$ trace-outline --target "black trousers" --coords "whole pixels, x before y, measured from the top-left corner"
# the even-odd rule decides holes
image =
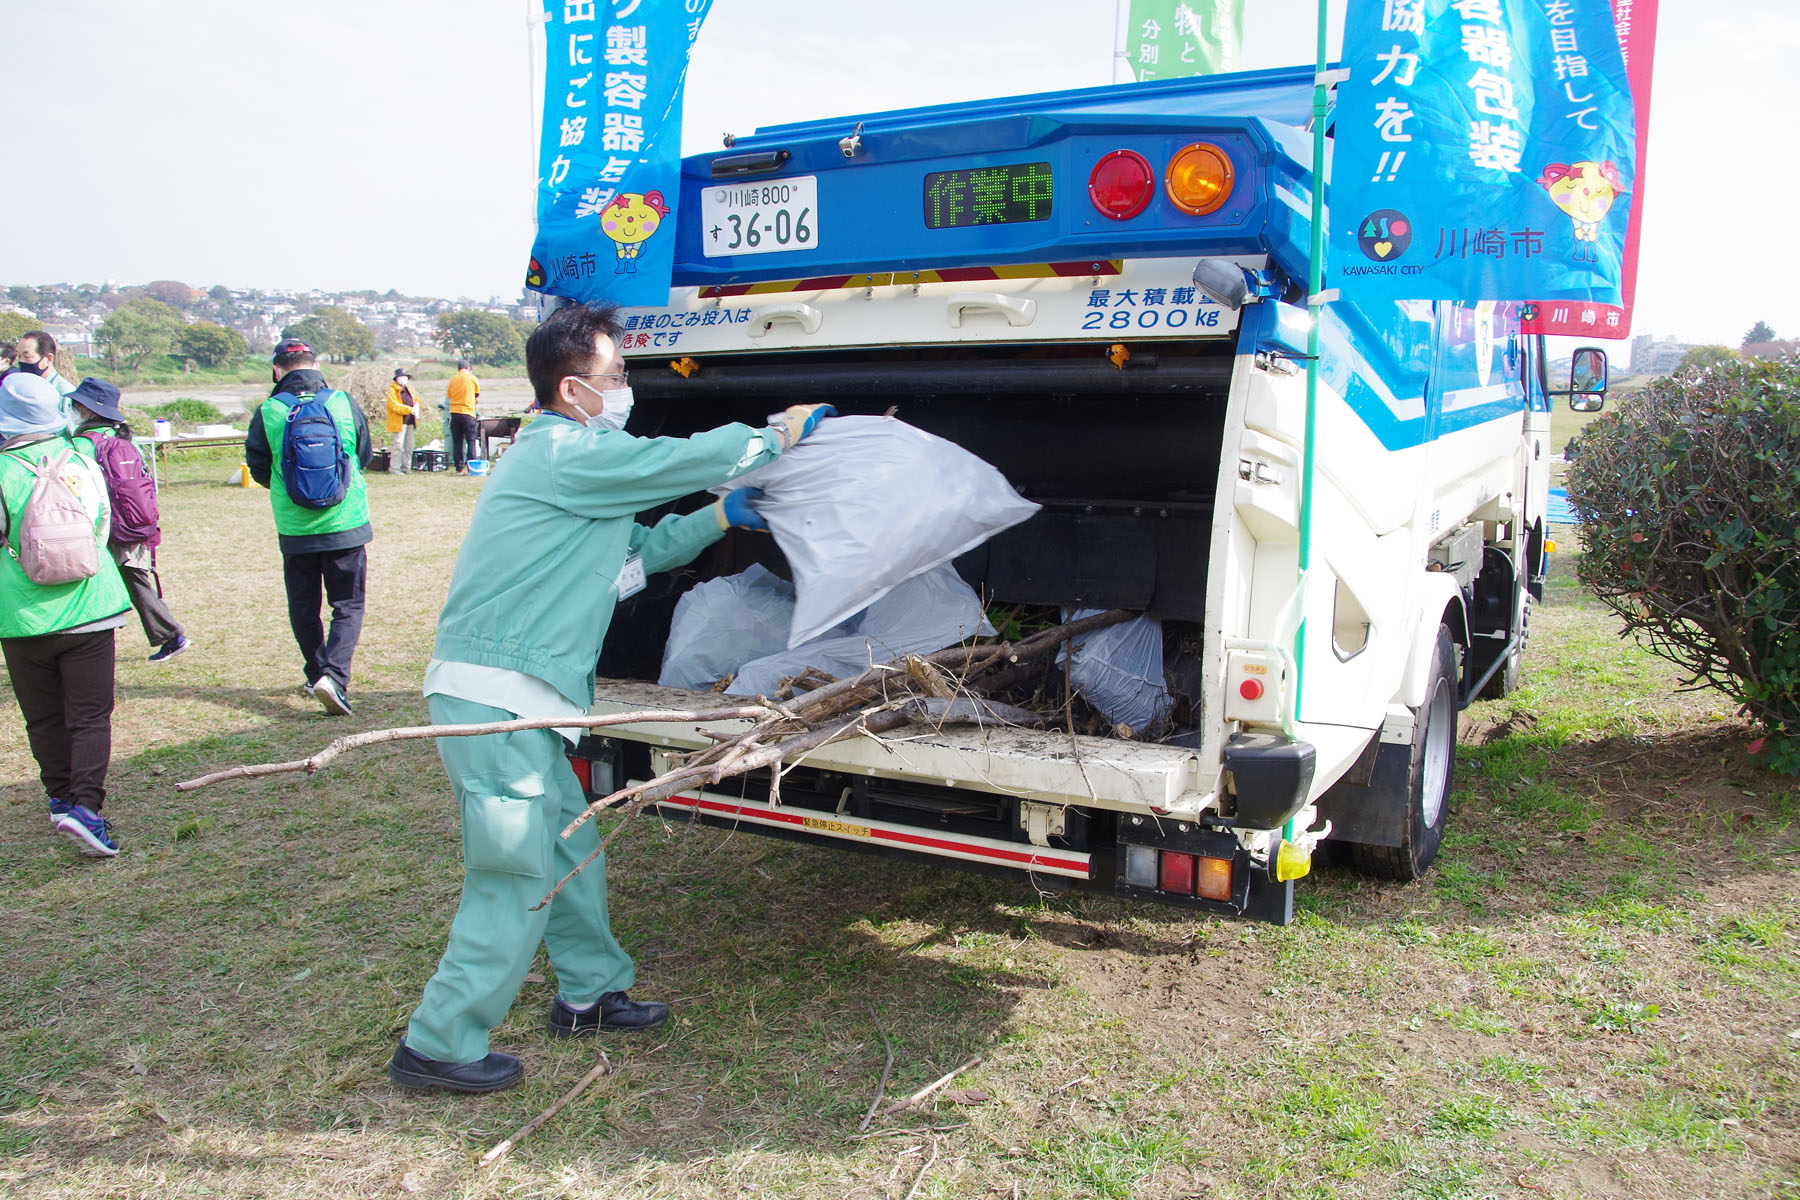
[[[366,578],[366,545],[348,549],[304,554],[284,555],[284,576],[292,631],[303,657],[306,680],[311,685],[328,675],[347,696],[351,663],[363,622]],[[332,615],[328,634],[321,619],[321,598],[329,602]]]
[[[184,632],[161,595],[160,584],[154,569],[120,565],[120,571],[132,603],[141,621],[145,635],[152,645],[159,647],[182,636]]]
[[[47,796],[98,811],[104,806],[111,739],[110,721],[114,706],[115,629],[79,634],[57,634],[28,638],[0,639],[12,686],[24,718],[29,743]]]
[[[471,414],[451,413],[449,417],[449,427],[453,464],[457,471],[465,469],[468,459],[482,457],[478,447],[478,420]]]

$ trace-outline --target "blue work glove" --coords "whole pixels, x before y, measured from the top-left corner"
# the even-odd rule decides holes
[[[838,415],[835,407],[828,404],[805,404],[790,406],[773,423],[774,427],[781,432],[784,449],[788,449],[813,432],[825,417]]]
[[[755,488],[741,488],[724,494],[714,505],[715,516],[723,530],[735,528],[768,532],[769,525],[751,505],[749,501],[763,497],[762,489]]]

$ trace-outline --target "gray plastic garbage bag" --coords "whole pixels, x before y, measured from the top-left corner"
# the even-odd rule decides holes
[[[995,468],[959,446],[889,417],[849,416],[825,420],[811,436],[774,462],[733,480],[729,487],[760,487],[765,495],[755,503],[791,564],[797,599],[787,645],[797,648],[875,602],[899,584],[943,564],[1035,514],[1040,506],[1021,497]]]
[[[734,674],[742,663],[784,649],[794,608],[794,587],[760,565],[753,565],[743,573],[702,582],[683,594],[675,606],[658,683],[668,687],[705,689]]]
[[[1075,638],[1076,650],[1069,669],[1071,686],[1115,726],[1126,725],[1137,735],[1154,734],[1165,724],[1174,705],[1163,676],[1163,636],[1160,622],[1143,616]],[[1101,609],[1081,609],[1064,616],[1070,622],[1101,614]],[[1067,660],[1068,650],[1066,646],[1057,661]]]
[[[979,598],[947,562],[896,587],[844,625],[847,632],[829,631],[826,637],[743,664],[726,691],[736,695],[773,695],[781,681],[811,667],[840,678],[862,672],[872,665],[886,663],[902,655],[930,653],[975,636],[993,636],[995,631],[986,620]]]

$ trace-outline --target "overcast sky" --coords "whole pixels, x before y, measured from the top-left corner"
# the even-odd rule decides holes
[[[0,0],[8,42],[0,82],[9,152],[1,203],[0,284],[178,279],[197,285],[386,290],[478,298],[516,296],[531,241],[535,138],[527,13],[535,0],[163,0]],[[1759,318],[1785,336],[1800,335],[1800,304],[1787,282],[1800,273],[1800,244],[1784,216],[1800,181],[1800,157],[1782,132],[1800,52],[1800,5],[1793,0],[1662,0],[1635,331],[1736,345]],[[688,75],[684,151],[716,148],[720,133],[801,119],[1112,82],[1113,0],[715,0]],[[1313,7],[1304,0],[1248,0],[1246,68],[1311,62]]]

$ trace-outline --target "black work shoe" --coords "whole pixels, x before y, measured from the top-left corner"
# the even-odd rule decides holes
[[[560,995],[554,997],[548,1019],[548,1028],[554,1037],[573,1037],[594,1033],[598,1030],[625,1031],[649,1029],[665,1022],[670,1014],[668,1005],[658,1002],[636,1002],[623,991],[603,994],[595,1006],[585,1011],[576,1011],[562,1001]]]
[[[514,1056],[492,1051],[482,1060],[470,1063],[447,1063],[427,1058],[414,1052],[401,1040],[388,1067],[389,1080],[403,1088],[414,1090],[441,1089],[460,1092],[483,1093],[504,1089],[518,1082],[524,1074],[522,1063]]]

